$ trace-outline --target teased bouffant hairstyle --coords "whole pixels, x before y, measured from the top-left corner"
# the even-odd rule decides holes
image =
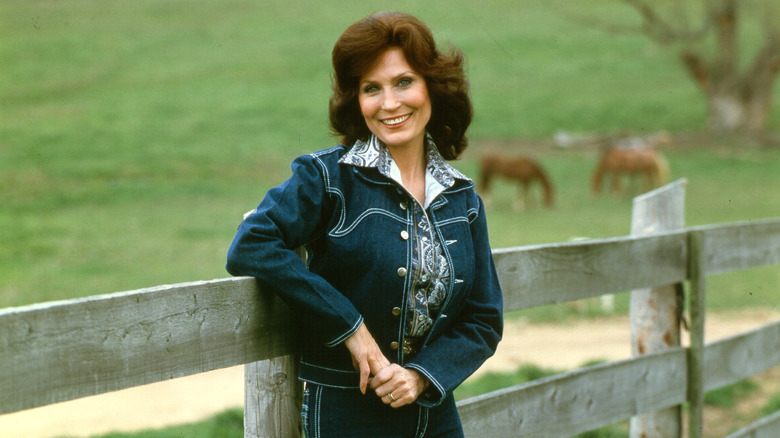
[[[463,67],[463,54],[453,46],[447,53],[441,52],[437,47],[430,29],[413,15],[394,12],[372,14],[348,27],[336,42],[332,54],[334,73],[329,110],[330,125],[334,133],[342,137],[343,144],[348,147],[358,140],[365,140],[371,135],[360,110],[358,98],[360,78],[373,67],[382,53],[393,46],[402,50],[409,65],[419,74],[425,78],[429,96],[431,100],[432,112],[427,128],[444,159],[451,160],[457,158],[467,146],[466,130],[471,122],[473,113],[468,84]]]

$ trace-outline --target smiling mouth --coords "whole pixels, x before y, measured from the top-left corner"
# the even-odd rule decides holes
[[[395,118],[382,120],[381,121],[385,126],[392,127],[398,125],[404,122],[410,118],[412,114],[405,114],[407,115],[400,116]]]

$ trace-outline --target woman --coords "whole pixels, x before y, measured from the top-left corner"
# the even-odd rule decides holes
[[[439,52],[429,29],[413,16],[397,13],[374,14],[348,27],[333,48],[334,81],[329,116],[333,130],[342,137],[342,145],[295,159],[292,178],[268,192],[259,206],[245,217],[229,250],[227,269],[233,275],[256,276],[261,286],[275,291],[290,307],[297,320],[300,355],[299,378],[307,384],[302,415],[307,437],[398,437],[463,436],[452,391],[494,353],[502,332],[502,299],[488,241],[484,208],[472,181],[444,161],[457,158],[468,144],[464,135],[473,115],[459,51]],[[305,263],[294,251],[301,246],[306,250]]]

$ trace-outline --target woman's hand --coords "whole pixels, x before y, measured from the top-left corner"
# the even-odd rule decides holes
[[[360,391],[365,394],[370,375],[375,375],[390,364],[390,361],[384,356],[376,342],[364,324],[363,323],[356,332],[345,340],[345,344],[351,354],[353,365],[360,374]]]
[[[416,370],[404,368],[397,364],[391,364],[375,374],[370,386],[385,404],[389,404],[392,408],[397,408],[414,402],[430,384],[429,380]]]

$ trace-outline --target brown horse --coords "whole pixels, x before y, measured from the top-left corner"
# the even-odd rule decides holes
[[[621,193],[621,175],[638,175],[642,177],[644,191],[650,190],[663,184],[668,176],[668,163],[661,153],[649,147],[640,147],[628,148],[613,147],[605,149],[592,175],[592,189],[594,194],[600,194],[605,173],[611,173],[612,190],[615,195]]]
[[[480,160],[480,191],[487,201],[489,197],[490,183],[495,176],[500,176],[511,181],[515,181],[519,183],[522,190],[523,202],[528,206],[530,199],[530,190],[532,183],[537,182],[542,186],[544,203],[550,207],[554,204],[554,190],[551,181],[538,162],[525,156],[507,157],[494,153],[487,153]]]

